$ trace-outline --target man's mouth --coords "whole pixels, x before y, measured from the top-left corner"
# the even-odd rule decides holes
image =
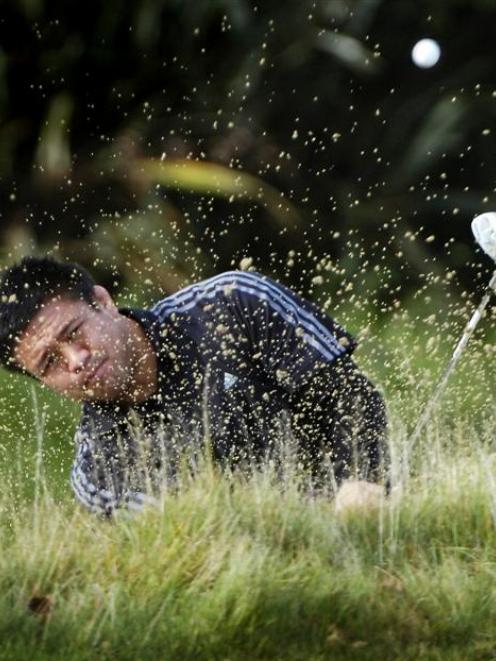
[[[107,358],[104,358],[95,368],[86,379],[84,382],[85,387],[91,384],[95,380],[97,379],[101,368],[103,365],[107,360]]]

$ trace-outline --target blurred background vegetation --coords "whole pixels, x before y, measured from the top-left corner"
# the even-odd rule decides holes
[[[5,263],[35,249],[87,264],[109,287],[144,285],[151,297],[202,276],[237,265],[242,257],[253,256],[255,266],[308,289],[317,271],[323,270],[328,291],[337,292],[343,274],[333,267],[339,261],[350,273],[363,269],[361,283],[388,305],[424,285],[426,273],[442,276],[454,268],[464,286],[470,286],[478,270],[468,224],[475,213],[494,207],[496,160],[492,127],[496,113],[496,61],[490,48],[496,28],[496,3],[492,0],[268,0],[260,4],[241,0],[108,0],[104,4],[36,0],[3,1],[0,23],[0,135],[1,257]],[[413,45],[422,37],[434,37],[442,48],[439,63],[430,69],[417,68],[410,57]]]
[[[33,251],[81,262],[122,301],[146,304],[199,278],[246,263],[291,285],[317,300],[361,336],[362,358],[388,391],[402,394],[411,417],[427,396],[429,384],[419,377],[427,367],[438,369],[450,351],[492,266],[472,241],[469,222],[475,214],[496,208],[495,176],[496,60],[492,51],[496,29],[495,0],[264,0],[149,0],[84,3],[37,0],[3,0],[0,23],[0,266]],[[0,422],[4,430],[26,428],[25,410],[32,408],[31,384],[15,383],[16,413],[3,406]],[[441,49],[440,62],[427,70],[412,62],[411,48],[423,37],[435,38]],[[473,402],[463,389],[458,401],[468,407],[481,399],[493,407],[492,386],[479,378]],[[492,354],[487,334],[493,324],[487,323],[478,336],[485,339],[479,361]],[[45,404],[40,400],[38,424]]]

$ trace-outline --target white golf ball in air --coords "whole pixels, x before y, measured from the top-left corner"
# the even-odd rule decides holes
[[[429,38],[425,38],[418,41],[414,46],[411,53],[412,60],[419,68],[429,68],[434,66],[438,62],[441,55],[441,50],[439,44],[434,40]]]

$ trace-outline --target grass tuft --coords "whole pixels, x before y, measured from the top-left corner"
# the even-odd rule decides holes
[[[110,658],[125,659],[181,658],[186,659],[360,659],[397,658],[490,659],[496,646],[496,554],[494,455],[467,440],[474,434],[467,429],[451,439],[450,452],[440,447],[424,454],[412,477],[397,486],[377,510],[337,516],[330,501],[303,495],[291,481],[281,490],[268,470],[247,481],[233,476],[226,478],[210,468],[186,483],[179,494],[165,493],[159,507],[151,507],[138,516],[123,512],[112,522],[99,520],[81,510],[71,501],[56,501],[41,484],[35,502],[12,500],[4,492],[0,505],[0,616],[1,658],[76,659]]]

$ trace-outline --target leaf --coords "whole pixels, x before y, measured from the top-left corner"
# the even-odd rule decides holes
[[[459,130],[470,108],[458,99],[456,103],[450,98],[445,96],[432,107],[410,145],[406,150],[395,184],[402,183],[420,174],[428,167],[432,167],[433,163],[439,159],[443,153],[447,153],[464,138],[465,133]]]
[[[45,122],[41,131],[39,142],[35,157],[35,161],[43,175],[57,179],[61,178],[71,170],[71,153],[69,141],[69,126],[73,111],[74,105],[72,97],[67,92],[61,92],[52,99],[49,105]]]
[[[317,48],[332,55],[345,66],[356,73],[363,74],[375,74],[381,67],[383,63],[383,59],[377,56],[363,45],[359,40],[346,34],[328,31],[322,31],[317,34],[315,43]]]
[[[380,572],[379,585],[383,588],[389,591],[400,593],[404,592],[404,587],[403,583],[400,578],[382,568],[378,568]]]
[[[327,637],[327,643],[332,646],[346,644],[346,636],[343,630],[335,624],[330,624]]]
[[[34,614],[38,616],[43,620],[45,620],[51,616],[54,602],[52,597],[49,595],[33,595],[30,599],[27,605],[28,610]]]
[[[154,159],[140,159],[135,164],[141,174],[151,181],[157,182],[169,187],[173,187],[192,192],[227,198],[233,201],[237,199],[247,199],[256,201],[265,206],[273,218],[281,224],[293,226],[299,223],[300,216],[297,210],[287,198],[275,188],[250,174],[214,163],[194,161],[183,159],[159,161]]]

